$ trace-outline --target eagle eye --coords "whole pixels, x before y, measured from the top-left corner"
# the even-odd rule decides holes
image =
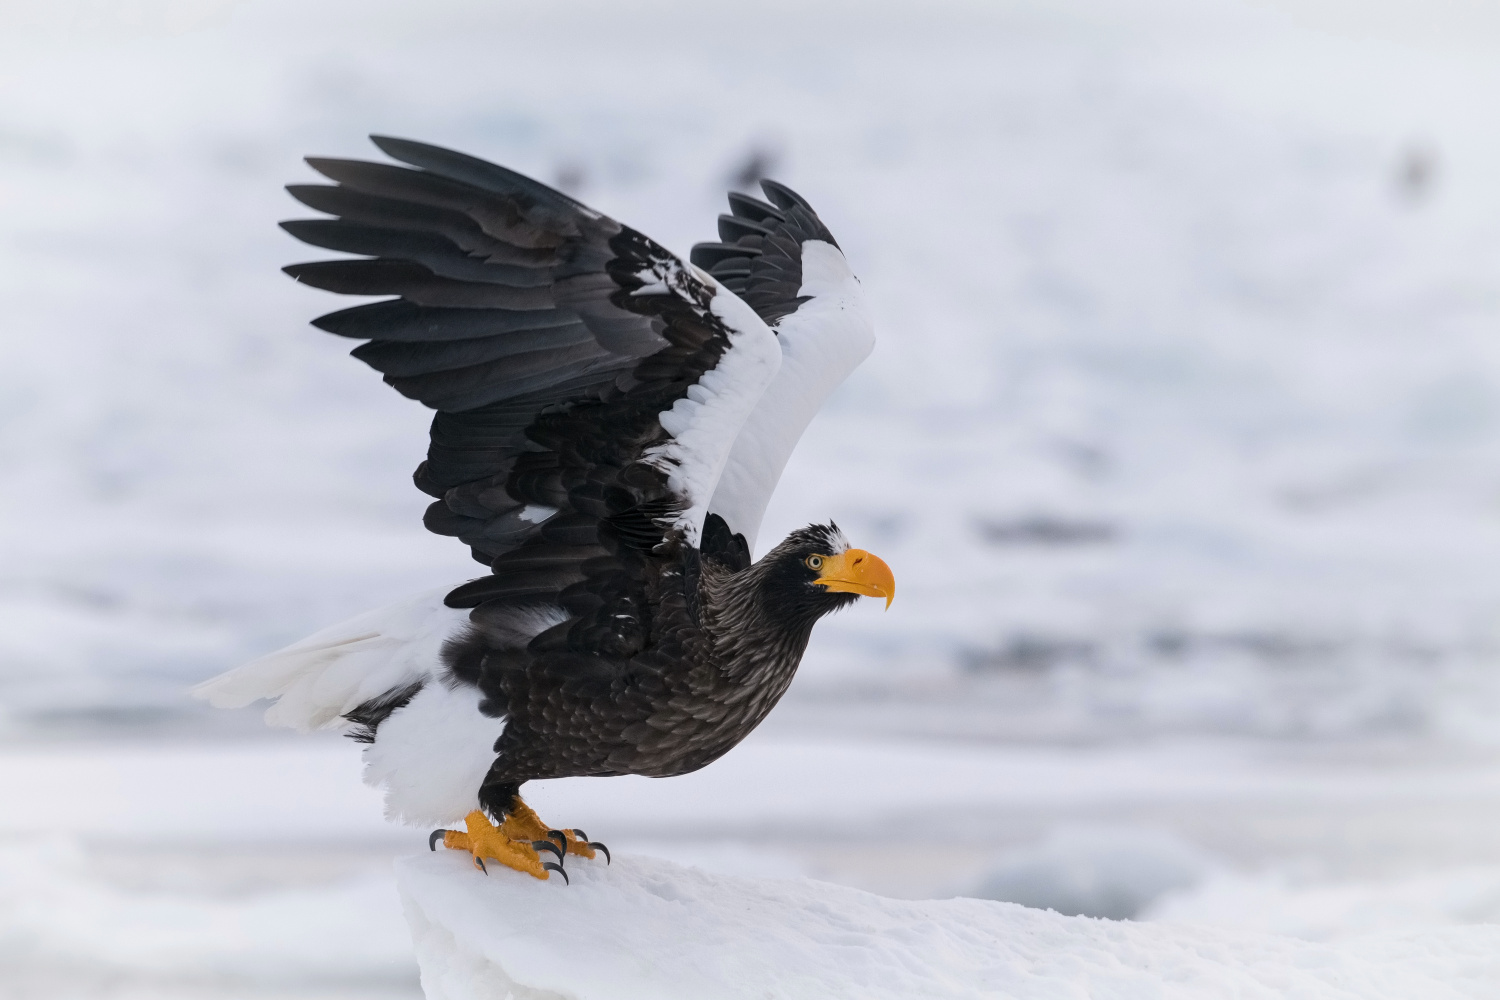
[[[816,570],[821,569],[824,563],[824,557],[820,555],[811,555],[804,560],[805,564],[809,569]]]

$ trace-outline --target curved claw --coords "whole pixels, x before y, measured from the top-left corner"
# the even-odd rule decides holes
[[[613,864],[610,852],[606,845],[600,842],[591,842],[586,845],[591,849],[603,852],[606,858],[607,865]]]
[[[563,855],[567,852],[568,838],[562,831],[556,830],[548,830],[546,835],[549,840],[555,841]]]
[[[433,830],[429,837],[429,847],[430,851],[435,852],[437,841],[443,837],[448,831],[443,829]]]
[[[542,866],[544,870],[555,871],[562,875],[566,884],[570,884],[569,876],[561,865],[551,862],[542,862]]]
[[[577,828],[573,828],[570,832],[579,840],[587,842],[588,838],[585,832],[581,829]]]
[[[559,848],[557,844],[551,840],[536,840],[531,842],[531,846],[536,852],[547,851],[553,853],[561,863],[564,859],[565,851]]]
[[[474,855],[474,861],[476,866],[487,875],[488,873],[487,868],[482,858],[477,855]]]

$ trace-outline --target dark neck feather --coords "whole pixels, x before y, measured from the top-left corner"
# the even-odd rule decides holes
[[[798,558],[790,556],[793,540],[788,540],[745,569],[735,571],[706,561],[702,581],[709,626],[722,667],[729,676],[740,676],[757,669],[785,669],[794,672],[807,646],[814,626],[822,616],[858,598],[848,594],[826,594],[809,588]]]
[[[808,609],[780,608],[766,584],[765,560],[739,572],[706,569],[703,579],[712,616],[708,623],[722,669],[729,677],[742,677],[754,672],[787,670],[794,672],[805,650],[818,615]]]

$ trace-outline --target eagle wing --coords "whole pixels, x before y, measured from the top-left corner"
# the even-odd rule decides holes
[[[720,242],[695,245],[690,259],[746,301],[777,333],[783,364],[739,434],[708,509],[724,519],[730,533],[743,536],[746,549],[753,551],[764,512],[788,459],[811,420],[829,396],[873,349],[875,337],[857,282],[833,236],[805,199],[785,186],[772,181],[761,182],[769,203],[737,192],[729,195],[731,213],[718,217]]]
[[[458,537],[492,573],[452,590],[372,612],[200,685],[196,693],[219,705],[242,705],[261,697],[278,698],[267,720],[305,730],[390,710],[433,674],[442,646],[475,616],[524,644],[538,628],[562,626],[583,650],[623,653],[636,644],[643,580],[665,531],[675,527],[690,544],[698,544],[711,497],[736,435],[780,365],[780,349],[765,322],[731,291],[643,235],[532,179],[473,157],[408,140],[372,137],[377,146],[403,165],[315,158],[308,162],[334,184],[290,186],[294,198],[332,218],[286,222],[284,228],[306,243],[360,257],[291,266],[285,270],[304,284],[347,294],[393,296],[323,316],[313,322],[325,331],[366,342],[352,350],[400,392],[435,409],[428,454],[413,478],[434,500],[423,519],[432,531]]]
[[[780,365],[780,349],[764,321],[724,286],[635,231],[538,182],[482,160],[416,142],[375,136],[378,147],[407,166],[315,158],[308,162],[336,185],[289,187],[300,202],[337,217],[284,223],[288,232],[313,245],[367,256],[286,267],[297,280],[335,292],[398,297],[322,316],[314,324],[334,334],[368,340],[353,351],[399,391],[435,409],[428,456],[414,474],[417,486],[436,498],[424,518],[431,531],[459,537],[494,574],[448,595],[449,606],[468,606],[485,595],[537,595],[575,583],[603,524],[605,533],[659,537],[660,526],[677,526],[692,545],[698,542],[709,502],[737,433]]]
[[[258,696],[281,699],[268,720],[305,729],[388,713],[433,673],[440,645],[461,632],[460,615],[499,642],[524,646],[542,630],[584,662],[623,661],[650,642],[647,583],[666,568],[661,543],[668,534],[698,547],[711,498],[738,431],[780,366],[780,348],[766,323],[735,294],[638,232],[522,175],[475,158],[416,142],[376,136],[375,144],[405,166],[315,157],[308,163],[335,183],[288,188],[299,201],[334,218],[287,222],[283,227],[306,243],[363,257],[289,266],[286,271],[303,283],[340,293],[395,296],[326,315],[313,322],[325,331],[366,341],[352,351],[399,391],[435,409],[428,454],[413,478],[433,499],[424,521],[436,533],[458,537],[491,572],[435,600],[395,606],[238,669],[198,688],[214,704],[244,704]],[[423,660],[396,653],[420,646]]]

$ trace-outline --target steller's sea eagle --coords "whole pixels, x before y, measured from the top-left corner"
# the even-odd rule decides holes
[[[545,879],[571,853],[593,858],[597,847],[579,830],[552,830],[519,797],[524,781],[570,776],[679,775],[704,767],[740,742],[776,705],[796,671],[816,620],[864,595],[892,600],[895,580],[882,559],[850,546],[834,523],[800,528],[754,563],[750,555],[768,499],[797,441],[822,402],[873,348],[873,331],[844,254],[807,202],[780,183],[762,183],[768,202],[735,193],[719,223],[720,243],[699,244],[687,264],[645,236],[534,180],[479,159],[412,141],[373,136],[376,146],[403,165],[309,158],[332,185],[292,185],[294,198],[331,218],[282,223],[300,241],[360,257],[294,265],[284,269],[300,282],[339,293],[395,297],[321,316],[314,326],[365,342],[352,351],[399,391],[437,411],[415,484],[433,498],[424,524],[467,544],[489,575],[354,618],[202,684],[195,693],[225,708],[272,697],[266,721],[298,729],[343,728],[365,747],[365,781],[384,788],[388,816],[414,824],[466,824],[466,831],[437,830],[430,839]]]

